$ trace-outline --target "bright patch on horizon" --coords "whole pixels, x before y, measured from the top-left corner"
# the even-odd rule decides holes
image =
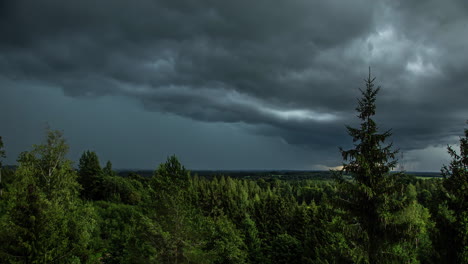
[[[319,113],[314,111],[306,110],[279,110],[268,108],[262,108],[263,111],[283,120],[293,120],[304,121],[308,120],[319,121],[332,121],[337,119],[337,116],[332,114],[326,113]]]
[[[343,165],[333,166],[332,167],[320,164],[316,165],[314,165],[313,168],[317,170],[330,170],[339,171],[343,169]]]

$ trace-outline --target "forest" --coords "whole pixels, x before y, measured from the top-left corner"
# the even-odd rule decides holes
[[[332,172],[332,179],[265,179],[261,177],[249,179],[215,175],[205,177],[192,173],[181,164],[176,156],[169,156],[166,162],[158,165],[149,178],[133,172],[125,176],[117,175],[110,160],[102,167],[100,159],[93,150],[84,151],[76,167],[67,157],[68,147],[62,131],[47,129],[44,141],[19,155],[16,168],[2,166],[0,174],[0,263],[261,263],[468,263],[468,129],[460,133],[460,150],[447,147],[452,161],[441,168],[442,178],[423,179],[403,172],[395,172],[397,151],[389,141],[391,131],[380,132],[373,118],[376,112],[376,101],[379,88],[374,86],[374,78],[368,76],[356,109],[361,124],[358,128],[346,127],[355,147],[351,149],[340,149],[343,160],[343,170]],[[0,138],[0,155],[3,159],[7,153]]]

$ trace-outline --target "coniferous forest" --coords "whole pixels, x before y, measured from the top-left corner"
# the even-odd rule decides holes
[[[378,108],[378,88],[374,84],[374,79],[369,75],[362,90],[356,109],[360,127],[342,127],[348,130],[349,141],[354,143],[352,149],[340,149],[343,159],[343,170],[333,172],[332,179],[242,179],[225,176],[205,177],[189,172],[173,155],[164,163],[156,165],[152,177],[144,177],[132,172],[124,177],[117,174],[110,160],[102,167],[102,161],[92,149],[83,153],[77,165],[67,159],[68,146],[61,131],[47,129],[45,140],[19,155],[17,167],[2,166],[0,177],[0,263],[270,263],[468,263],[468,130],[460,131],[460,149],[448,148],[452,161],[441,168],[443,178],[425,179],[394,171],[397,165],[397,150],[391,143],[391,131],[381,131],[373,118]],[[0,157],[7,155],[0,137]]]

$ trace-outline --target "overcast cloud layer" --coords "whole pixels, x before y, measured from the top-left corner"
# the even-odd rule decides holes
[[[384,1],[240,0],[236,1],[150,0],[129,1],[119,0],[44,1],[17,0],[0,2],[0,75],[1,103],[11,107],[7,111],[10,121],[17,118],[30,119],[29,127],[38,120],[61,124],[60,120],[75,116],[92,102],[108,107],[109,116],[91,115],[72,124],[63,123],[65,131],[84,131],[90,123],[102,129],[102,119],[112,116],[113,109],[123,112],[143,106],[131,121],[137,130],[126,129],[130,141],[145,127],[170,127],[175,123],[216,133],[217,145],[230,142],[253,149],[265,149],[282,145],[283,158],[278,154],[256,166],[254,162],[247,162],[245,149],[235,149],[223,167],[208,159],[221,154],[205,155],[182,149],[179,153],[193,168],[322,168],[341,164],[337,146],[350,147],[351,141],[344,128],[344,124],[356,125],[354,107],[369,66],[382,89],[377,102],[377,119],[383,129],[393,128],[395,145],[402,149],[407,170],[437,170],[442,163],[445,144],[455,144],[468,116],[468,1]],[[31,103],[41,102],[45,113],[54,105],[51,100],[74,100],[74,108],[66,104],[60,108],[62,117],[44,116],[33,118],[34,106],[24,107],[23,115],[17,113],[22,106],[19,91],[33,91],[40,91]],[[138,155],[121,159],[121,167],[151,167],[150,161],[141,164],[144,155],[172,155],[168,147],[157,153],[143,151]],[[74,134],[76,151],[81,152],[85,140],[100,142],[120,139],[110,132],[93,135]],[[186,135],[175,128],[172,137],[167,137],[177,151],[178,138],[185,137],[197,142],[210,137],[205,133]],[[114,145],[110,142],[96,149],[105,156],[112,156]],[[16,128],[9,123],[3,123],[0,134],[14,135]],[[126,126],[123,115],[116,114],[114,125]],[[6,141],[13,153],[19,152],[20,144]],[[231,151],[216,148],[206,141],[206,151]],[[138,140],[152,142],[154,135],[148,134]],[[116,104],[115,100],[128,101],[132,104]],[[27,139],[11,139],[16,142],[31,140],[25,135]],[[153,122],[148,119],[148,114],[152,114]]]

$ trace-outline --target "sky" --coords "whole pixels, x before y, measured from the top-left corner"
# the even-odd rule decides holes
[[[318,170],[332,168],[343,164],[339,148],[352,149],[353,143],[344,126],[359,126],[355,108],[370,67],[381,89],[378,95],[376,121],[381,132],[392,128],[393,135],[390,140],[400,151],[398,168],[410,171],[437,171],[450,160],[445,147],[457,144],[468,119],[468,1],[328,0],[255,0],[220,1],[216,0],[83,0],[79,1],[65,0],[0,0],[0,132],[8,155],[4,163],[14,164],[19,153],[44,140],[46,126],[63,131],[70,147],[69,157],[76,162],[85,150],[95,151],[103,164],[110,159],[116,168],[153,169],[174,153],[188,169],[275,169]]]

